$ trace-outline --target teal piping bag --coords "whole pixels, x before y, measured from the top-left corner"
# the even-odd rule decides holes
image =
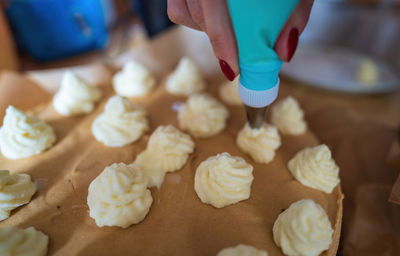
[[[228,5],[238,47],[240,73],[239,84],[239,95],[245,105],[255,108],[262,108],[271,104],[276,98],[278,94],[279,84],[279,80],[278,75],[282,66],[282,62],[279,58],[274,50],[274,46],[278,36],[283,27],[298,3],[299,0],[228,0]]]

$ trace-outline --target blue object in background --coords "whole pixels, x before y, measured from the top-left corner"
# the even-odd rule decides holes
[[[38,60],[45,61],[53,60],[96,49],[100,49],[106,44],[108,36],[102,6],[100,0],[12,0],[9,6],[6,10],[6,14],[13,30],[18,46],[25,50],[33,57]]]

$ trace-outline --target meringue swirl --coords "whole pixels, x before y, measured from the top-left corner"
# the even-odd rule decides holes
[[[45,234],[40,231],[37,231],[34,227],[30,227],[26,229],[19,229],[15,227],[7,227],[5,228],[0,228],[0,255],[11,256],[43,256],[47,255],[48,238]]]
[[[329,248],[332,240],[333,229],[326,213],[322,207],[310,199],[304,199],[291,204],[290,207],[280,214],[274,224],[273,229],[273,234],[274,240],[278,247],[280,247],[285,255],[295,255],[314,256],[318,255]]]
[[[75,74],[70,71],[66,71],[62,79],[61,85],[59,89],[53,98],[53,105],[55,109],[59,114],[68,116],[91,113],[93,110],[96,102],[100,100],[102,96],[100,89],[89,85],[79,77]]]
[[[229,153],[226,152],[210,157],[201,163],[196,170],[195,179],[195,191],[203,203],[210,204],[217,208],[221,208],[249,198],[250,196],[251,185],[253,180],[253,167],[242,158],[231,156]]]
[[[90,211],[90,215],[99,227],[108,226],[118,226],[124,228],[142,221],[148,213],[153,200],[150,192],[147,188],[147,178],[142,171],[134,166],[129,166],[123,163],[114,163],[104,169],[102,173],[93,180],[89,186],[89,191],[87,201]]]
[[[127,98],[119,96],[112,96],[106,104],[104,112],[95,119],[92,125],[92,133],[97,140],[107,146],[114,147],[118,147],[135,142],[138,139],[147,131],[149,127],[145,110],[138,108],[134,108]]]
[[[277,129],[275,126],[264,123],[262,127],[255,129],[251,128],[247,122],[244,127],[239,131],[236,142],[239,148],[244,152],[250,155],[255,162],[260,163],[268,163],[273,160],[275,154],[275,150],[277,150],[281,144],[281,140]]]
[[[16,159],[25,158],[30,156],[39,154],[46,149],[52,146],[56,139],[56,137],[52,127],[47,124],[43,121],[36,117],[28,116],[23,112],[12,106],[9,106],[6,111],[6,114],[3,121],[3,125],[0,129],[0,146],[2,154],[6,157],[12,159]]]
[[[296,99],[290,96],[276,103],[272,108],[271,119],[271,123],[275,125],[279,130],[282,134],[293,135],[300,135],[306,133],[307,125],[304,119],[304,113],[300,107]]]
[[[10,211],[22,205],[29,203],[29,202],[36,191],[36,188],[29,175],[27,174],[20,174],[16,173],[10,174],[10,172],[5,170],[0,170],[0,221],[5,219],[9,217]]]
[[[211,96],[206,94],[199,94],[190,96],[186,103],[183,104],[179,110],[178,115],[179,126],[183,129],[189,131],[189,133],[195,137],[202,138],[209,137],[215,135],[219,133],[225,129],[227,120],[229,116],[229,113],[226,107]]]
[[[141,169],[142,169],[149,179],[149,187],[160,186],[162,182],[166,172],[172,172],[181,169],[187,161],[189,156],[194,150],[194,143],[190,137],[190,136],[180,131],[171,125],[166,126],[159,126],[150,137],[147,147],[143,152],[138,155],[134,163],[136,165]]]
[[[339,174],[339,168],[332,157],[329,148],[323,144],[318,146],[306,148],[298,152],[288,163],[288,167],[293,176],[301,183],[306,186],[316,189],[320,190],[326,193],[331,193],[335,187],[339,184],[340,180],[338,176]]]
[[[126,63],[121,71],[116,74],[113,78],[113,87],[117,94],[122,96],[129,97],[141,96],[145,95],[149,93],[154,89],[156,81],[148,69],[143,66],[137,62],[132,60]]]
[[[166,88],[168,92],[172,94],[183,95],[188,95],[200,92],[204,90],[206,86],[201,73],[199,69],[192,61],[192,60],[184,56],[180,61],[174,72],[168,77],[166,84]]]

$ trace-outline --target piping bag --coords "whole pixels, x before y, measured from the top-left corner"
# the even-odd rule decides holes
[[[228,6],[238,47],[239,63],[240,72],[238,93],[245,106],[248,120],[251,128],[258,128],[262,126],[269,105],[277,98],[279,87],[279,73],[283,62],[279,58],[274,49],[275,43],[283,27],[298,3],[298,0],[227,0]]]

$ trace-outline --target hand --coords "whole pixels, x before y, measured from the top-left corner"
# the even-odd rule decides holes
[[[222,71],[227,78],[232,81],[239,73],[237,46],[231,22],[226,0],[168,0],[168,17],[175,23],[187,26],[197,30],[204,31],[208,36],[212,46],[215,55],[219,60]],[[275,50],[282,61],[290,61],[294,54],[297,47],[299,35],[302,33],[307,23],[314,0],[300,0],[298,5],[286,23],[279,35],[275,45]]]

